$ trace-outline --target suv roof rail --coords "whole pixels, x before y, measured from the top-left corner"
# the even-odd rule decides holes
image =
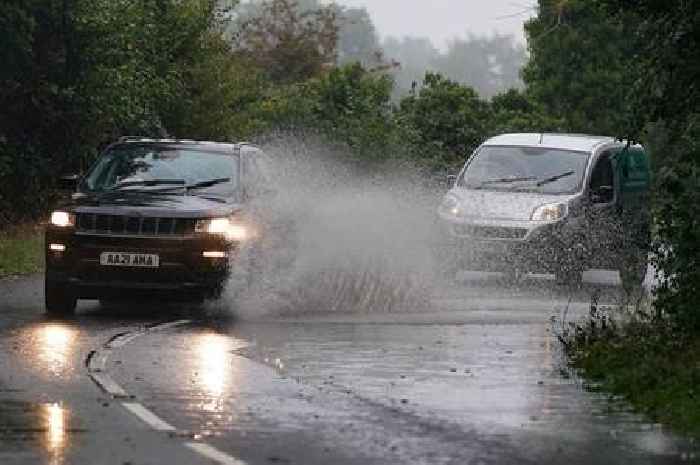
[[[210,141],[206,141],[190,139],[170,138],[155,138],[139,136],[123,136],[119,138],[119,142],[180,142],[196,144],[233,144],[232,142]]]

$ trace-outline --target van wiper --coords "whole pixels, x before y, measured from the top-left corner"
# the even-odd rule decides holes
[[[199,189],[213,186],[219,184],[228,182],[232,181],[230,177],[225,178],[217,178],[209,180],[199,182],[189,185],[185,186],[186,191]]]
[[[481,186],[491,184],[504,183],[521,182],[528,181],[532,181],[538,179],[535,177],[509,177],[505,178],[501,178],[484,181],[479,185]]]
[[[567,171],[555,176],[550,177],[539,181],[535,186],[539,187],[546,184],[554,182],[565,177],[571,176],[571,175],[575,174],[575,171]]]

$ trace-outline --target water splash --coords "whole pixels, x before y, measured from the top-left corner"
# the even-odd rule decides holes
[[[425,187],[419,172],[404,165],[388,162],[382,167],[354,161],[341,149],[327,147],[316,138],[277,137],[262,146],[268,157],[265,170],[272,191],[258,197],[251,205],[253,217],[260,222],[263,233],[260,241],[246,246],[241,252],[224,300],[236,308],[237,316],[254,317],[266,313],[282,314],[344,312],[387,312],[420,310],[427,308],[435,277],[430,246],[435,224],[434,209],[440,195]]]

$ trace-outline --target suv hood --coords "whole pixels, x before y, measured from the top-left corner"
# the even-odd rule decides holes
[[[464,218],[473,218],[497,220],[529,221],[534,210],[541,205],[555,203],[566,203],[576,196],[568,194],[560,195],[532,193],[528,192],[515,192],[475,190],[460,188],[453,188],[448,194],[459,199]]]
[[[77,213],[89,213],[113,215],[157,217],[188,218],[203,218],[229,215],[233,212],[240,209],[240,204],[231,203],[223,199],[216,199],[199,196],[154,194],[138,192],[115,192],[106,194],[80,194],[74,195],[71,209]]]

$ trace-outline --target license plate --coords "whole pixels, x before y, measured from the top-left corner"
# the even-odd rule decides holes
[[[117,252],[103,252],[100,256],[100,264],[104,266],[136,267],[155,268],[159,267],[159,256],[155,254],[127,253]]]

